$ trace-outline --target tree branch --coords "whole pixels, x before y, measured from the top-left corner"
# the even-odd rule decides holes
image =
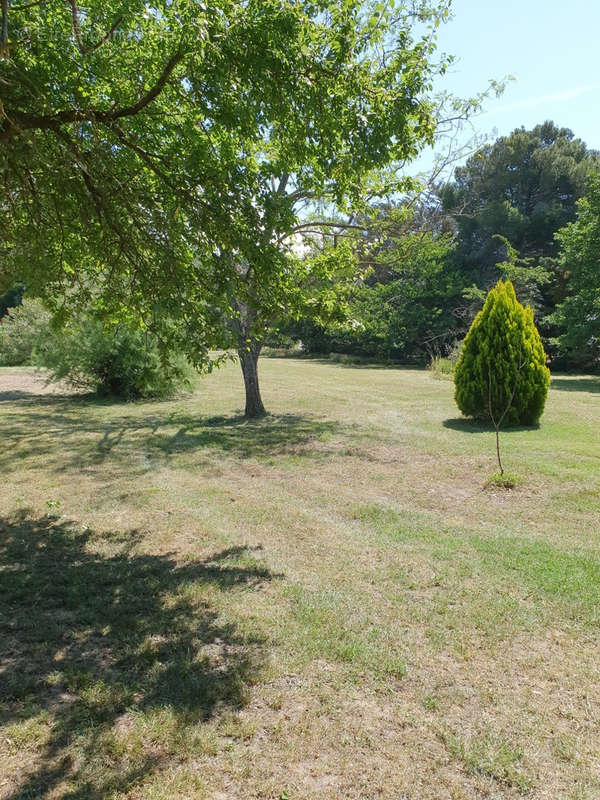
[[[182,61],[183,57],[183,53],[180,49],[168,61],[155,85],[133,105],[109,112],[106,116],[107,122],[125,117],[134,116],[144,109],[147,106],[160,94],[178,63]],[[102,117],[98,116],[99,120]]]
[[[157,162],[161,160],[159,156],[146,150],[128,138],[125,134],[116,124],[113,129],[119,139],[125,146],[130,148],[154,173],[162,182],[172,190],[174,194],[182,197],[193,206],[199,205],[206,208],[208,204],[198,196],[174,182],[165,171],[158,166]]]
[[[300,224],[296,226],[279,238],[277,243],[280,244],[288,238],[296,233],[300,232],[305,229],[321,228],[325,227],[334,228],[345,230],[351,229],[363,231],[369,230],[368,226],[364,225],[349,223],[325,221],[313,221]]]
[[[134,104],[120,108],[114,108],[109,110],[89,108],[85,109],[67,109],[52,115],[38,115],[4,109],[4,124],[0,131],[0,142],[8,140],[22,134],[25,130],[55,130],[62,124],[87,121],[109,124],[115,120],[136,115],[149,105],[163,90],[176,66],[183,60],[183,52],[179,49],[168,61],[154,86],[143,95]]]
[[[112,36],[115,32],[123,20],[124,18],[121,14],[117,19],[110,29],[96,44],[89,47],[87,52],[89,53],[93,52],[97,50],[105,44]]]
[[[86,55],[86,50],[83,42],[79,17],[79,10],[75,0],[69,0],[69,4],[71,8],[72,21],[74,34],[78,49],[84,58]]]

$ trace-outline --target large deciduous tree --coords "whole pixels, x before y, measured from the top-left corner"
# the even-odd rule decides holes
[[[435,30],[448,13],[447,2],[382,3],[376,1],[212,0],[163,0],[151,3],[129,0],[109,5],[98,1],[48,0],[39,4],[2,4],[0,111],[1,163],[3,174],[0,260],[6,285],[21,278],[55,303],[91,303],[105,314],[136,314],[166,337],[183,338],[193,359],[205,364],[210,347],[235,347],[239,354],[246,386],[246,411],[249,417],[263,412],[255,366],[265,333],[278,319],[311,309],[335,313],[335,302],[326,283],[351,258],[347,247],[305,263],[298,258],[298,238],[319,223],[320,229],[344,230],[332,221],[346,213],[346,227],[365,196],[399,190],[398,169],[435,136],[436,110],[429,96],[432,80],[446,65],[435,61]]]
[[[331,249],[312,259],[299,259],[298,250],[303,236],[314,237],[316,231],[329,231],[337,243],[348,230],[361,228],[355,213],[363,206],[366,195],[398,191],[407,184],[398,171],[434,138],[437,111],[428,94],[433,75],[445,67],[434,62],[434,32],[445,12],[419,3],[417,9],[376,3],[348,2],[314,6],[295,4],[284,8],[297,39],[286,52],[273,49],[268,53],[269,70],[280,75],[279,105],[272,108],[257,107],[254,129],[248,128],[241,138],[236,129],[221,129],[213,142],[238,154],[236,226],[237,242],[216,251],[198,251],[195,264],[203,273],[202,283],[211,282],[219,289],[210,307],[204,307],[204,320],[211,320],[202,333],[205,343],[216,332],[215,344],[229,344],[238,350],[246,391],[246,416],[255,416],[265,411],[258,387],[257,362],[265,336],[278,322],[308,313],[322,318],[339,310],[331,291],[332,278],[349,269],[351,245]],[[421,35],[413,37],[416,22],[423,23]]]

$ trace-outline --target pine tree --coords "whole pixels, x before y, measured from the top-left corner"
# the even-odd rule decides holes
[[[501,280],[490,290],[483,308],[476,317],[464,341],[462,352],[455,370],[455,399],[460,410],[467,416],[492,422],[497,431],[503,423],[511,425],[531,425],[538,421],[543,412],[550,380],[544,349],[534,322],[532,309],[524,307],[518,302],[512,282]]]

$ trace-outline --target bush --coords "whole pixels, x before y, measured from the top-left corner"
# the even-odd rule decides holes
[[[448,358],[439,356],[435,356],[431,361],[428,368],[431,370],[435,377],[445,377],[450,378],[453,376],[455,368],[455,362]]]
[[[0,322],[0,366],[13,366],[30,364],[35,358],[35,352],[41,341],[46,341],[50,330],[50,315],[39,300],[31,299],[23,299],[22,304],[14,308],[10,308]]]
[[[44,345],[37,350],[36,364],[50,370],[52,380],[65,380],[76,388],[124,400],[132,400],[144,398],[160,398],[170,396],[189,382],[193,370],[183,356],[161,353],[156,339],[147,332],[126,324],[107,326],[92,316],[74,322],[64,329],[53,334]]]
[[[433,356],[427,368],[433,373],[434,377],[452,379],[455,371],[456,365],[460,356],[461,350],[461,345],[457,343],[446,357],[442,356]]]
[[[483,309],[477,314],[465,339],[461,355],[455,369],[455,398],[458,406],[465,415],[481,419],[503,420],[506,424],[519,425],[535,424],[542,415],[550,381],[550,373],[546,366],[546,358],[539,334],[534,323],[532,309],[523,307],[517,300],[512,282],[499,281],[487,296]]]

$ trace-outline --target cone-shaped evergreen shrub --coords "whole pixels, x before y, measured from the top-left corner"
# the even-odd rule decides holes
[[[458,406],[465,415],[481,419],[491,419],[496,424],[500,419],[507,425],[527,425],[535,423],[542,416],[550,380],[550,373],[546,366],[546,358],[539,334],[535,326],[532,309],[523,307],[517,300],[512,283],[500,281],[489,293],[483,308],[475,318],[464,342],[462,352],[455,369],[455,398]]]

